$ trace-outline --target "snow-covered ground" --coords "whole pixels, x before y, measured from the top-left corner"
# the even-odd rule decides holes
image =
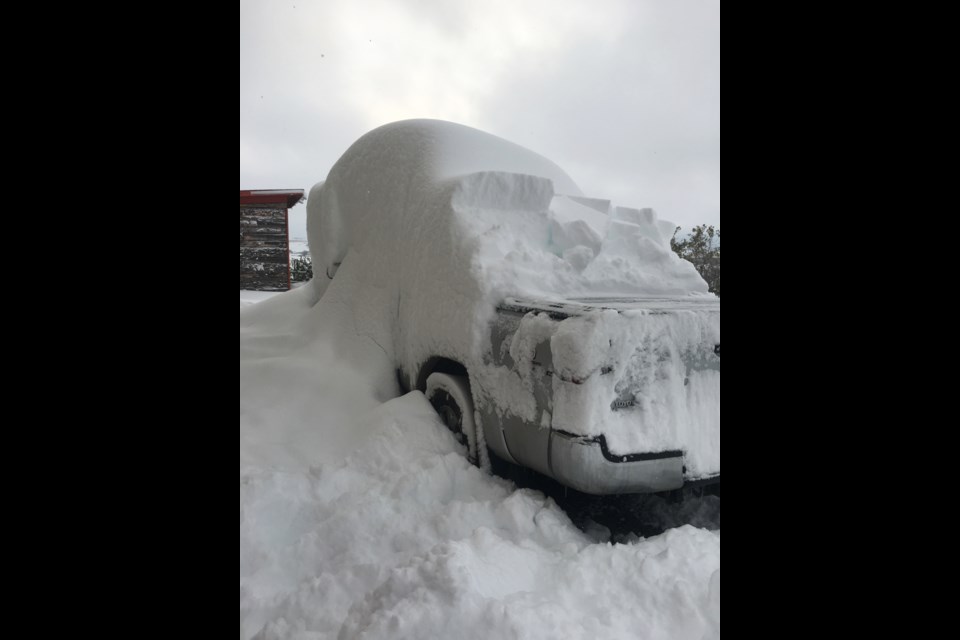
[[[387,355],[354,316],[348,299],[331,291],[313,306],[309,286],[281,294],[240,292],[240,637],[272,639],[435,638],[545,638],[701,640],[720,637],[720,532],[685,526],[652,538],[611,545],[602,530],[580,531],[553,501],[534,491],[519,488],[471,465],[419,391],[400,397]]]
[[[250,291],[240,290],[240,307],[241,309],[252,304],[265,300],[278,294],[276,292],[262,291]]]

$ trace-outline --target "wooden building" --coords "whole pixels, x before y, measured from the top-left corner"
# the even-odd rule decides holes
[[[258,190],[248,191],[240,190],[240,289],[276,291],[290,289],[288,210],[304,198],[304,190]]]

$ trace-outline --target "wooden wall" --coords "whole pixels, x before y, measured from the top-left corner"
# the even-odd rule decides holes
[[[240,289],[277,291],[289,289],[289,257],[287,219],[287,210],[281,205],[240,205]]]

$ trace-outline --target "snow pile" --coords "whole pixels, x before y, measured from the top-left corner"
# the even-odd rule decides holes
[[[274,296],[277,292],[257,291],[252,291],[240,290],[240,307],[241,309]]]
[[[352,272],[347,264],[320,303],[312,306],[308,290],[294,290],[240,311],[240,639],[465,638],[650,638],[699,640],[720,637],[720,533],[685,527],[652,539],[612,546],[601,536],[584,534],[549,500],[537,492],[521,490],[468,464],[462,450],[418,391],[397,399],[390,361],[352,309]]]
[[[352,312],[339,297],[340,289],[331,289],[329,303],[311,306],[310,292],[305,286],[245,309],[241,304],[240,327],[240,450],[241,466],[249,464],[274,468],[304,467],[321,462],[340,460],[343,454],[362,443],[366,434],[355,429],[352,418],[358,413],[374,408],[399,394],[392,366],[383,351],[374,342],[357,334]]]
[[[387,124],[361,137],[337,162],[325,181],[312,188],[308,204],[308,233],[314,260],[333,275],[350,250],[362,255],[384,279],[394,276],[402,287],[410,274],[397,268],[418,250],[440,251],[438,263],[448,267],[456,263],[466,272],[458,276],[479,282],[488,301],[508,296],[633,294],[642,295],[682,295],[707,292],[707,286],[691,264],[674,255],[668,244],[675,225],[659,220],[651,208],[641,210],[612,206],[609,201],[586,198],[567,174],[548,159],[500,138],[463,126],[440,121],[416,120]],[[318,280],[318,297],[326,282]],[[425,236],[440,242],[425,243]],[[430,232],[439,229],[445,238]]]
[[[545,158],[492,136],[447,123],[415,121],[385,126],[360,139],[311,192],[308,204],[308,231],[316,277],[311,285],[244,307],[257,296],[240,294],[240,639],[465,638],[649,638],[701,640],[720,636],[720,533],[683,526],[656,538],[612,546],[601,528],[582,533],[552,501],[474,468],[419,391],[400,397],[396,368],[412,379],[428,356],[443,356],[467,364],[477,389],[501,387],[495,398],[513,411],[533,413],[531,348],[549,338],[563,376],[603,379],[613,389],[565,391],[559,374],[552,381],[559,415],[531,416],[539,425],[578,419],[602,421],[603,403],[641,382],[649,396],[636,399],[661,412],[680,411],[663,429],[678,429],[685,408],[719,399],[718,380],[679,380],[677,359],[695,357],[704,341],[719,340],[719,327],[693,308],[639,318],[614,313],[557,323],[546,316],[527,316],[508,349],[518,368],[491,373],[491,328],[496,306],[508,296],[641,294],[705,299],[706,286],[692,268],[669,251],[669,227],[648,210],[625,209],[583,195],[566,173]],[[654,430],[622,446],[665,446],[671,434]],[[641,344],[657,355],[656,363],[633,356]],[[616,374],[597,374],[612,362]]]

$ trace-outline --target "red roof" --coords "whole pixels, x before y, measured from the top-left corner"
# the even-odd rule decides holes
[[[269,204],[278,203],[285,204],[286,208],[291,208],[302,200],[304,196],[304,190],[240,190],[240,204]]]

